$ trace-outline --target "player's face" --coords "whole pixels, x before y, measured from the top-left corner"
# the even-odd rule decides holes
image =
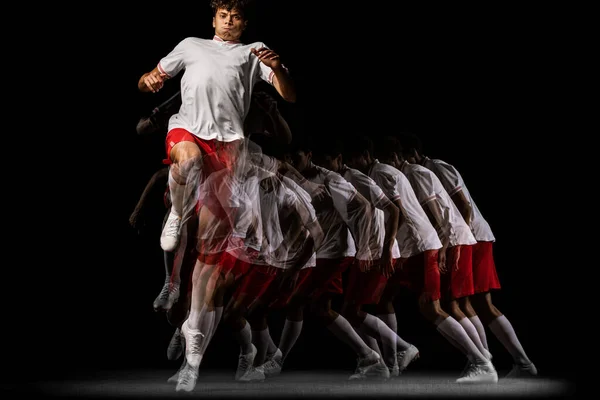
[[[298,151],[293,154],[292,159],[293,157],[293,165],[296,170],[302,173],[308,166],[310,159],[309,155],[307,154],[303,151]]]
[[[324,168],[334,172],[338,172],[340,170],[341,166],[340,157],[336,157],[326,156],[321,160],[320,165]]]
[[[410,163],[417,163],[417,161],[414,153],[412,153],[404,152],[402,156],[403,159]],[[401,161],[403,161],[402,159]]]
[[[354,155],[354,156],[347,158],[347,163],[349,167],[357,169],[363,172],[367,169],[367,162],[366,158],[362,155]]]
[[[241,37],[242,33],[246,26],[246,21],[238,10],[234,9],[229,11],[224,8],[217,10],[215,17],[213,17],[213,26],[215,29],[215,34],[225,41],[232,41],[237,40]]]
[[[390,164],[395,167],[398,168],[402,162],[403,161],[402,156],[399,157],[397,153],[392,153],[391,158],[391,160]]]

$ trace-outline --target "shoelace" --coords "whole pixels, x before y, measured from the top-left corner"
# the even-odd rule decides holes
[[[250,354],[246,355],[241,355],[239,356],[240,362],[238,369],[239,370],[247,370],[249,365],[248,357]]]
[[[479,375],[483,373],[483,371],[477,365],[473,364],[472,363],[469,369],[468,369],[466,375],[465,373],[464,377],[471,377]]]
[[[166,283],[161,290],[161,291],[159,294],[159,298],[164,299],[165,299],[168,297],[170,289],[170,284],[168,283]]]
[[[167,221],[164,232],[165,232],[165,236],[177,236],[180,224],[180,220],[177,218],[172,218]]]
[[[193,354],[200,354],[201,348],[201,340],[197,340],[203,338],[206,336],[202,333],[200,332],[196,334],[195,333],[189,345],[190,352]]]
[[[355,371],[355,374],[364,374],[366,370],[370,365],[367,366],[363,365],[363,362],[368,358],[359,358],[361,357],[357,358],[357,367]]]
[[[272,370],[274,370],[278,368],[279,366],[277,362],[273,359],[271,359],[263,364],[263,370],[265,371],[274,369]]]
[[[402,351],[398,352],[397,353],[397,359],[399,363],[400,363],[405,356],[407,352],[407,350]]]
[[[176,284],[169,284],[169,286],[168,290],[169,294],[173,294],[179,292],[180,286]]]
[[[185,385],[189,384],[195,377],[195,373],[190,367],[186,365],[184,369],[180,372],[179,379],[179,383]]]

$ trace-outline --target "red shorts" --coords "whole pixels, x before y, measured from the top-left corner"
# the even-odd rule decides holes
[[[207,266],[216,266],[215,270],[210,273],[215,273],[217,272],[223,275],[232,274],[236,281],[248,273],[252,265],[240,259],[239,259],[227,252],[223,252],[207,254],[199,253],[193,260],[193,264],[190,262],[182,264],[182,272],[184,267],[189,271],[188,273],[190,278],[188,284],[188,291],[192,290],[193,281],[191,278],[196,260]]]
[[[206,176],[211,173],[219,170],[223,168],[231,168],[235,162],[239,151],[239,147],[241,140],[237,140],[230,142],[223,142],[215,140],[206,140],[202,139],[182,128],[175,128],[168,132],[165,140],[166,152],[167,158],[162,162],[168,165],[172,164],[170,153],[173,147],[178,143],[187,141],[195,143],[199,147],[203,154],[203,170],[207,172]]]
[[[316,259],[316,266],[310,269],[313,270],[301,284],[297,285],[294,294],[301,294],[306,295],[315,300],[324,293],[343,294],[343,284],[342,275],[345,270],[352,265],[354,261],[354,257],[343,257],[332,259]]]
[[[427,250],[423,252],[407,258],[401,258],[397,264],[395,273],[388,281],[388,285],[392,286],[403,286],[420,295],[424,295],[432,301],[439,300],[441,296],[440,285],[440,272],[438,266],[438,258],[439,250]]]
[[[472,246],[472,263],[473,273],[474,293],[486,293],[493,289],[500,289],[501,287],[497,273],[493,256],[493,242],[489,241],[481,241]]]
[[[232,296],[238,304],[247,309],[251,305],[253,301],[263,296],[267,290],[269,286],[283,270],[279,268],[271,266],[251,264],[248,273],[244,276]]]
[[[368,272],[362,272],[357,261],[350,268],[344,301],[349,303],[362,305],[363,304],[378,304],[385,288],[388,280],[380,271],[377,266],[377,259]]]
[[[446,253],[446,258],[447,272],[441,275],[441,286],[444,299],[449,300],[453,300],[464,297],[469,296],[474,294],[472,258],[473,245],[457,245],[459,246],[448,247]]]
[[[304,268],[299,271],[295,286],[292,288],[288,286],[282,289],[277,287],[273,284],[261,299],[261,301],[265,302],[272,309],[281,309],[285,307],[291,298],[294,290],[306,280],[307,280],[314,269],[315,268],[310,267]]]

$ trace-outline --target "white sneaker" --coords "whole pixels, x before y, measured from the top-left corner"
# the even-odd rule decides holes
[[[175,390],[178,392],[181,391],[191,392],[195,387],[198,375],[198,368],[193,367],[188,364],[186,364],[184,368],[179,372],[177,385]]]
[[[171,212],[168,217],[163,229],[160,239],[161,247],[164,251],[173,251],[176,249],[179,242],[181,223],[181,218]]]
[[[183,371],[187,364],[186,358],[184,356],[183,358],[183,362],[178,371],[167,380],[168,383],[178,383],[179,377],[180,372]]]
[[[487,363],[479,365],[474,364],[470,364],[468,369],[464,375],[456,380],[457,383],[497,383],[498,379],[497,373],[492,363],[488,361]]]
[[[419,350],[415,346],[411,344],[409,348],[403,351],[397,352],[397,361],[400,374],[407,368],[409,364],[419,358]]]
[[[177,328],[174,333],[169,343],[167,350],[167,360],[176,360],[180,358],[183,353],[185,346],[185,340],[181,332],[180,328]]]
[[[524,365],[515,364],[509,373],[504,378],[529,378],[537,376],[538,372],[533,362],[528,364]]]
[[[272,357],[268,358],[266,362],[260,366],[264,373],[265,377],[270,377],[278,375],[281,373],[283,361],[282,360],[282,352],[278,349]]]
[[[238,364],[235,376],[235,380],[239,381],[242,376],[252,367],[257,351],[256,347],[251,343],[251,352],[247,354],[240,353],[238,360]]]
[[[378,353],[372,350],[372,354],[364,358],[358,358],[357,369],[356,367],[355,373],[350,376],[348,380],[362,380],[370,378],[381,379],[389,379],[390,375],[389,369],[382,360]]]
[[[265,374],[261,366],[257,367],[251,366],[250,367],[239,379],[239,381],[246,382],[261,382],[265,380]]]
[[[162,288],[160,292],[153,302],[153,307],[155,311],[159,311],[161,309],[166,305],[168,300],[169,294],[170,279],[167,279],[164,283]]]
[[[197,370],[201,362],[202,358],[201,348],[205,335],[198,330],[193,330],[189,328],[186,320],[182,325],[181,330],[182,334],[183,334],[186,346],[185,347],[185,356],[187,360],[187,364]]]
[[[155,312],[162,311],[169,311],[172,307],[174,303],[178,300],[180,291],[180,284],[175,282],[173,283],[169,282],[165,282],[161,291],[157,297],[154,301],[153,306]]]
[[[467,357],[467,361],[466,364],[460,374],[459,377],[460,378],[464,377],[470,370],[471,369],[473,364],[471,362]]]

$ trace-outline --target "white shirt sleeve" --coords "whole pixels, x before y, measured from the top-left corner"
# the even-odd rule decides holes
[[[424,205],[430,201],[435,200],[437,196],[433,179],[435,175],[434,176],[433,172],[427,173],[424,171],[418,170],[411,172],[413,178],[410,179],[411,185],[413,185],[415,193],[419,201],[420,205]]]
[[[160,60],[157,66],[159,71],[166,74],[170,78],[175,76],[185,68],[184,56],[190,43],[192,39],[190,38],[186,38],[179,42],[171,52]]]
[[[458,172],[455,167],[446,163],[435,163],[436,170],[434,171],[439,178],[448,194],[451,196],[458,192],[462,189],[462,180]]]

